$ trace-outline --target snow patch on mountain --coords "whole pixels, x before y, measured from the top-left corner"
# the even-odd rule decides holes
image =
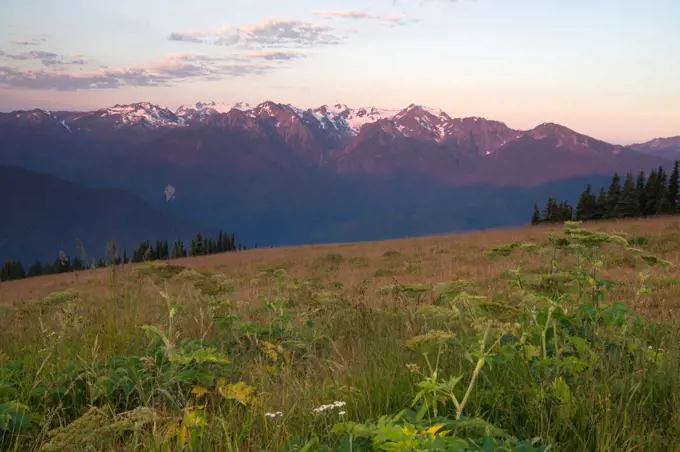
[[[352,128],[357,130],[361,128],[364,124],[377,122],[382,119],[393,119],[396,114],[399,113],[399,110],[376,108],[377,107],[363,107],[356,110],[350,110],[348,115],[345,119]]]
[[[61,119],[63,120],[58,120],[61,125],[68,130],[69,133],[73,134],[72,130],[70,128],[66,123],[65,120]],[[56,117],[55,118],[56,120]]]
[[[118,117],[117,123],[127,125],[144,125],[151,128],[156,128],[170,126],[179,126],[184,125],[184,119],[179,117],[171,111],[148,102],[142,102],[128,105],[121,105],[117,104],[112,107],[100,110],[100,117]]]
[[[65,120],[60,118],[49,110],[39,110],[40,109],[36,110],[37,115],[38,114],[42,113],[42,114],[46,115],[55,121],[63,127],[71,134],[73,134],[72,130],[71,129],[67,124]],[[17,115],[18,118],[21,115]],[[35,117],[35,112],[34,115]]]
[[[241,102],[234,104],[211,102],[198,102],[192,106],[181,106],[175,111],[178,117],[192,117],[220,113],[226,113],[233,109],[237,109],[247,113],[253,117],[279,117],[282,111],[287,112],[286,120],[292,120],[299,119],[308,124],[310,116],[316,119],[321,129],[328,130],[334,130],[341,134],[357,135],[365,124],[374,123],[380,120],[391,120],[396,121],[407,115],[413,110],[420,116],[416,119],[422,127],[443,138],[445,134],[441,124],[452,119],[440,109],[414,105],[409,106],[405,109],[388,109],[369,106],[369,107],[350,108],[345,104],[323,105],[317,108],[305,110],[290,104],[280,104],[267,101],[254,107],[245,102]]]
[[[438,124],[436,128],[437,128],[437,132],[440,139],[440,140],[444,138],[448,135],[447,131],[447,127],[443,124]]]
[[[250,113],[254,113],[256,109],[259,114],[265,113],[270,116],[275,116],[275,111],[274,113],[273,107],[274,105],[278,106],[278,105],[271,102],[266,102],[259,105],[255,108],[250,111]]]
[[[353,135],[357,135],[363,125],[376,122],[382,119],[392,119],[401,110],[395,109],[386,109],[374,107],[369,107],[351,108],[344,104],[336,104],[332,105],[323,105],[313,110],[315,114],[321,115],[328,119],[331,124],[338,130],[346,130]]]
[[[289,108],[300,118],[302,118],[304,116],[305,110],[301,109],[290,104],[288,104],[285,106]]]
[[[245,112],[252,110],[253,107],[248,102],[238,102],[233,104],[213,101],[207,102],[202,102],[198,101],[193,105],[186,106],[182,105],[176,110],[175,114],[180,117],[184,117],[196,113],[200,115],[221,114],[227,113],[233,109],[239,110]]]
[[[443,110],[412,104],[404,109],[399,111],[394,115],[393,119],[398,120],[403,118],[407,116],[413,116],[419,119],[428,118],[436,118],[439,120],[447,120],[451,119]]]

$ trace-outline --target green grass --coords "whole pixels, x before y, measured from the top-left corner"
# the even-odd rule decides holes
[[[371,257],[325,252],[311,259],[305,269],[264,263],[219,273],[156,262],[138,266],[131,272],[109,267],[104,289],[94,294],[71,289],[20,303],[0,305],[0,448],[13,451],[86,450],[121,451],[219,450],[236,451],[289,450],[365,451],[374,450],[667,451],[680,450],[680,329],[673,319],[642,316],[637,309],[650,303],[656,290],[680,289],[679,279],[661,272],[671,264],[640,249],[655,243],[662,248],[679,239],[672,231],[627,242],[621,235],[590,231],[568,223],[560,234],[492,246],[473,268],[452,267],[453,252],[445,247],[390,250]],[[632,275],[626,282],[609,280],[608,271]],[[436,278],[446,270],[461,280]]]

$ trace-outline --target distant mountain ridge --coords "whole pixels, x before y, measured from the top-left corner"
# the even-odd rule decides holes
[[[133,194],[121,190],[88,188],[50,175],[13,167],[0,165],[0,213],[0,261],[7,259],[21,259],[26,266],[37,259],[46,262],[52,262],[62,250],[68,255],[81,257],[75,241],[81,241],[90,257],[106,257],[106,246],[115,238],[121,254],[126,246],[129,253],[142,241],[167,240],[171,243],[181,239],[186,245],[199,231],[206,235],[214,235],[217,230],[158,211]]]
[[[0,114],[0,135],[8,137],[6,148],[0,152],[0,162],[40,170],[47,168],[33,167],[25,148],[35,152],[44,152],[45,148],[69,147],[74,164],[59,175],[65,175],[75,167],[88,167],[95,156],[115,154],[157,139],[168,133],[176,137],[195,136],[193,129],[219,128],[227,141],[234,135],[250,134],[251,142],[259,140],[258,148],[268,147],[269,153],[278,153],[283,146],[308,164],[338,173],[375,174],[396,174],[404,171],[423,174],[452,185],[496,184],[521,185],[541,183],[596,173],[601,174],[658,166],[666,162],[654,152],[630,153],[637,148],[610,144],[578,133],[558,124],[544,123],[530,130],[515,130],[502,122],[478,117],[453,118],[441,110],[413,104],[399,110],[390,110],[373,107],[350,108],[343,104],[304,109],[288,104],[266,101],[254,106],[244,103],[226,104],[214,102],[200,102],[172,110],[146,102],[115,106],[88,112],[47,111],[38,109]],[[535,160],[530,168],[514,164],[518,159],[490,158],[497,153],[511,153],[515,158],[519,147],[537,152],[556,152],[562,165],[538,167],[540,160]],[[45,163],[59,155],[49,150],[51,154],[35,159]],[[529,169],[541,176],[525,177]],[[489,176],[504,171],[504,177]],[[54,161],[57,167],[65,165]]]
[[[656,138],[647,142],[630,145],[630,148],[643,153],[654,155],[674,160],[680,158],[680,136],[674,136],[676,137],[660,138]]]
[[[595,187],[608,183],[614,171],[621,174],[673,165],[667,158],[589,137],[556,123],[543,123],[529,130],[515,130],[502,122],[478,117],[454,118],[441,110],[413,104],[401,109],[353,108],[339,104],[302,109],[292,105],[273,102],[227,104],[212,102],[199,102],[172,110],[146,102],[109,107],[88,112],[28,110],[0,114],[0,164],[53,175],[87,188],[118,189],[135,195],[161,214],[235,233],[245,245],[280,245],[388,238],[524,224],[531,215],[532,203],[550,195],[574,201],[587,181]],[[175,200],[166,203],[164,189],[172,186]]]

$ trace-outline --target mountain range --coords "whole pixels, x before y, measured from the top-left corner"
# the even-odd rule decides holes
[[[341,104],[306,109],[269,101],[257,105],[202,102],[172,110],[146,102],[115,106],[87,112],[28,110],[0,113],[0,165],[57,177],[64,183],[76,184],[83,191],[106,189],[129,193],[151,213],[174,227],[169,231],[185,231],[188,224],[195,228],[229,230],[246,244],[276,245],[376,239],[524,224],[530,215],[533,202],[551,195],[573,200],[588,182],[598,188],[607,183],[613,172],[644,171],[660,166],[669,167],[680,152],[680,138],[658,139],[643,144],[623,146],[600,141],[555,123],[543,123],[530,130],[514,130],[502,122],[478,117],[454,118],[441,110],[412,104],[396,111],[371,107],[353,109]],[[28,226],[0,234],[0,239],[19,244],[14,250],[0,248],[0,257],[30,258],[17,250],[34,240]],[[143,237],[132,216],[107,230],[131,241],[157,238]],[[77,231],[84,237],[104,219],[89,206],[91,225]],[[37,222],[41,215],[30,213],[44,208],[36,198],[20,206]],[[25,184],[43,185],[41,177],[15,178],[16,190],[25,190]],[[54,232],[56,244],[71,241],[75,232]],[[74,202],[66,195],[49,201],[57,205]],[[15,208],[9,216],[22,214]],[[43,222],[56,221],[43,215]],[[170,233],[159,228],[159,235]]]

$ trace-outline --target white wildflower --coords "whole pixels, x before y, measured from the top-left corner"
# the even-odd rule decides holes
[[[277,411],[277,412],[270,413],[270,412],[265,413],[265,416],[272,418],[282,417],[282,413],[281,411]]]
[[[330,404],[324,404],[314,409],[313,410],[314,413],[320,413],[329,410],[333,410],[333,409],[342,407],[346,405],[346,402],[342,401],[336,401]]]
[[[346,415],[346,411],[341,411],[338,413],[341,417],[342,416]]]

